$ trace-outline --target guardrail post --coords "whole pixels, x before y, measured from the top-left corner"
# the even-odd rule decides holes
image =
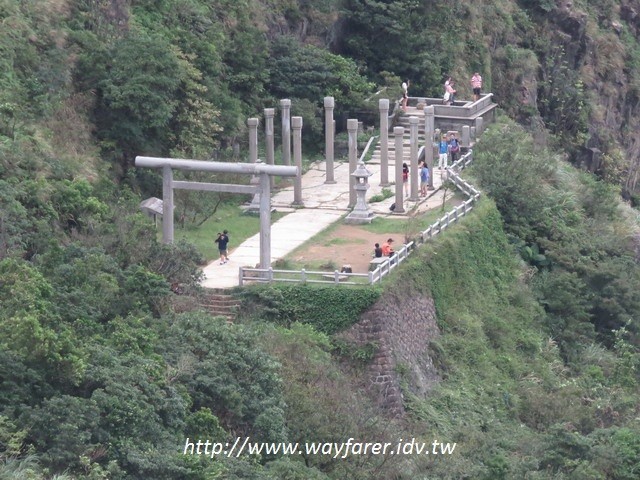
[[[301,269],[301,282],[304,283],[306,282],[306,271],[303,267],[303,269]]]
[[[337,270],[335,270],[334,273],[334,283],[338,284],[339,282],[339,278],[340,272]]]
[[[268,279],[269,283],[272,283],[274,278],[274,274],[273,269],[274,268],[270,267],[268,269]]]
[[[243,268],[241,265],[239,268],[239,286],[243,286],[243,277],[244,273]]]

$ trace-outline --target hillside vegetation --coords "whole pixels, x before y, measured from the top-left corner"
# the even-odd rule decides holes
[[[462,479],[636,479],[640,470],[639,379],[640,277],[637,211],[620,202],[621,194],[634,200],[638,164],[639,58],[637,1],[548,1],[434,2],[359,0],[302,1],[206,0],[0,0],[0,437],[0,479]],[[444,75],[455,75],[463,97],[468,97],[467,77],[477,69],[507,115],[484,134],[476,149],[472,178],[488,197],[466,221],[417,253],[384,287],[433,296],[441,335],[429,348],[442,380],[427,397],[416,396],[405,377],[406,419],[389,419],[368,396],[363,371],[373,348],[356,349],[331,336],[354,323],[369,304],[384,300],[385,291],[308,292],[308,286],[250,292],[252,310],[233,326],[200,310],[197,300],[201,255],[190,243],[159,244],[153,223],[137,212],[140,199],[159,192],[159,177],[132,168],[136,154],[231,161],[246,157],[245,119],[289,96],[294,114],[305,116],[305,152],[321,148],[321,100],[327,94],[337,98],[337,119],[375,113],[377,102],[366,102],[378,89],[395,99],[402,78],[412,79],[412,92],[439,96]],[[232,443],[239,437],[260,441],[391,441],[410,438],[458,443],[455,455],[435,460],[416,456],[330,458],[322,455],[211,457],[182,455],[187,437]],[[220,203],[238,203],[238,198],[191,193],[177,201],[184,221],[197,223]],[[593,173],[575,171],[567,159]]]

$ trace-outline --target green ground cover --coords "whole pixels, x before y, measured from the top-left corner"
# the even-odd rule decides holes
[[[225,229],[229,232],[230,241],[229,248],[235,248],[245,240],[259,232],[259,215],[245,214],[240,205],[221,204],[216,213],[199,227],[187,225],[184,229],[175,228],[175,241],[184,239],[195,245],[199,252],[208,260],[217,258],[218,254],[217,246],[214,241],[218,233]],[[275,211],[272,215],[272,223],[287,214]]]

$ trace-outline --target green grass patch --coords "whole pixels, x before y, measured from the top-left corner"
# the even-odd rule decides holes
[[[232,249],[236,247],[248,238],[259,232],[260,224],[258,215],[246,214],[242,211],[241,206],[226,204],[220,206],[215,214],[199,227],[187,225],[184,229],[175,226],[175,240],[178,241],[183,239],[195,245],[199,252],[208,260],[218,258],[217,244],[213,243],[219,231],[228,230],[230,239],[229,248]],[[271,215],[272,223],[283,217],[284,213],[276,212]]]

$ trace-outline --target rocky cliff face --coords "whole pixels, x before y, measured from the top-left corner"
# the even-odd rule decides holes
[[[534,125],[542,123],[569,146],[571,160],[582,167],[622,184],[630,191],[636,188],[640,163],[640,143],[635,133],[640,125],[640,83],[638,79],[640,64],[640,48],[638,44],[640,21],[640,1],[629,0],[616,4],[612,2],[590,2],[577,4],[569,0],[561,0],[554,3],[546,2],[546,8],[531,8],[526,12],[536,25],[523,29],[532,39],[516,34],[515,47],[518,53],[515,60],[507,55],[499,55],[494,59],[493,70],[516,69],[510,74],[496,73],[498,79],[515,80],[517,86],[504,101],[508,111],[521,121],[529,121]],[[505,81],[501,88],[509,89]]]

